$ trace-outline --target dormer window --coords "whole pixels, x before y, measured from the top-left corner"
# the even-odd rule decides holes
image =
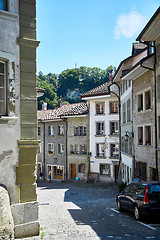
[[[8,10],[7,7],[7,0],[0,0],[0,10],[8,11],[6,10]]]

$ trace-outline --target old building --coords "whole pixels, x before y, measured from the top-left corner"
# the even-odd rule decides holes
[[[155,156],[154,152],[155,146],[155,134],[154,121],[155,117],[154,90],[154,75],[152,70],[150,70],[153,66],[153,55],[150,55],[142,59],[129,70],[122,78],[123,81],[132,80],[133,102],[133,125],[134,139],[135,161],[135,176],[144,179],[151,180],[155,180]]]
[[[152,64],[153,66],[151,71],[153,76],[154,90],[154,96],[153,100],[155,109],[154,110],[155,116],[154,114],[155,120],[154,118],[155,132],[155,143],[155,148],[152,157],[154,156],[155,162],[153,162],[154,166],[154,171],[152,166],[152,169],[151,174],[156,171],[156,179],[160,181],[160,6],[139,35],[136,40],[145,43],[152,51],[154,55],[153,63]]]
[[[67,178],[74,178],[78,177],[81,179],[86,179],[88,172],[88,140],[88,112],[86,103],[74,103],[76,104],[61,105],[55,109],[51,110],[48,110],[44,107],[43,110],[38,111],[38,133],[40,142],[40,146],[38,150],[37,176],[41,170],[45,179],[49,181],[48,176],[50,170],[51,172],[51,180],[63,180]]]
[[[89,107],[89,141],[90,151],[89,149],[90,155],[90,175],[94,178],[101,181],[115,181],[117,180],[119,161],[119,109],[118,111],[119,106],[117,97],[113,94],[111,94],[108,87],[110,83],[106,83],[98,87],[89,91],[81,96],[83,100],[87,100]],[[114,91],[118,91],[117,87],[113,86],[112,85],[111,90]]]
[[[36,155],[39,142],[37,140],[37,121],[36,74],[36,49],[39,43],[36,39],[36,0],[1,0],[0,3],[0,85],[0,136],[3,136],[3,141],[1,137],[0,154],[0,166],[1,172],[0,179],[0,183],[6,186],[9,193],[15,228],[15,237],[22,237],[28,235],[36,235],[39,233],[38,212],[38,207],[36,189],[36,176],[35,172],[36,160]]]
[[[121,176],[120,176],[122,181],[127,183],[131,182],[134,177],[134,153],[134,141],[133,139],[134,135],[133,130],[133,126],[132,105],[133,107],[132,100],[133,97],[132,92],[132,79],[124,80],[120,78],[133,67],[140,59],[145,57],[146,55],[147,57],[147,49],[146,45],[138,43],[133,43],[132,46],[132,55],[122,61],[119,65],[112,79],[113,85],[116,83],[120,86],[120,95],[121,111],[120,116],[121,136],[121,165],[120,163]]]

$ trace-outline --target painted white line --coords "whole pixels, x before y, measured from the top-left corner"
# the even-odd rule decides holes
[[[119,213],[119,211],[114,209],[115,208],[110,208],[111,210],[117,213]]]
[[[143,225],[153,230],[155,230],[157,229],[153,227],[144,223],[137,221],[139,223],[142,225]]]

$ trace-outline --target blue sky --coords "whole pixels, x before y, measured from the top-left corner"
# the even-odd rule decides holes
[[[41,42],[37,50],[37,72],[42,71],[44,74],[53,73],[60,74],[63,70],[81,66],[94,67],[100,67],[101,69],[105,69],[111,65],[117,67],[121,61],[131,54],[132,44],[143,28],[159,6],[159,0],[77,0],[37,0],[37,40],[41,41]]]

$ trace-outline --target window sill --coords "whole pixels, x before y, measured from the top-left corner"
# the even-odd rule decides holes
[[[15,20],[18,16],[18,14],[15,14],[8,11],[0,10],[0,18],[6,19],[11,21],[15,21]]]
[[[107,135],[105,134],[96,134],[95,137],[105,137]]]
[[[4,116],[0,116],[0,122],[2,120],[6,121],[7,120],[17,120],[19,118],[17,117],[13,116],[15,117]]]
[[[140,144],[142,145],[139,144],[136,146],[141,147],[152,147],[152,145],[146,145]]]
[[[103,156],[95,156],[96,160],[97,158],[102,159],[106,159],[106,157],[105,156],[101,157]]]

